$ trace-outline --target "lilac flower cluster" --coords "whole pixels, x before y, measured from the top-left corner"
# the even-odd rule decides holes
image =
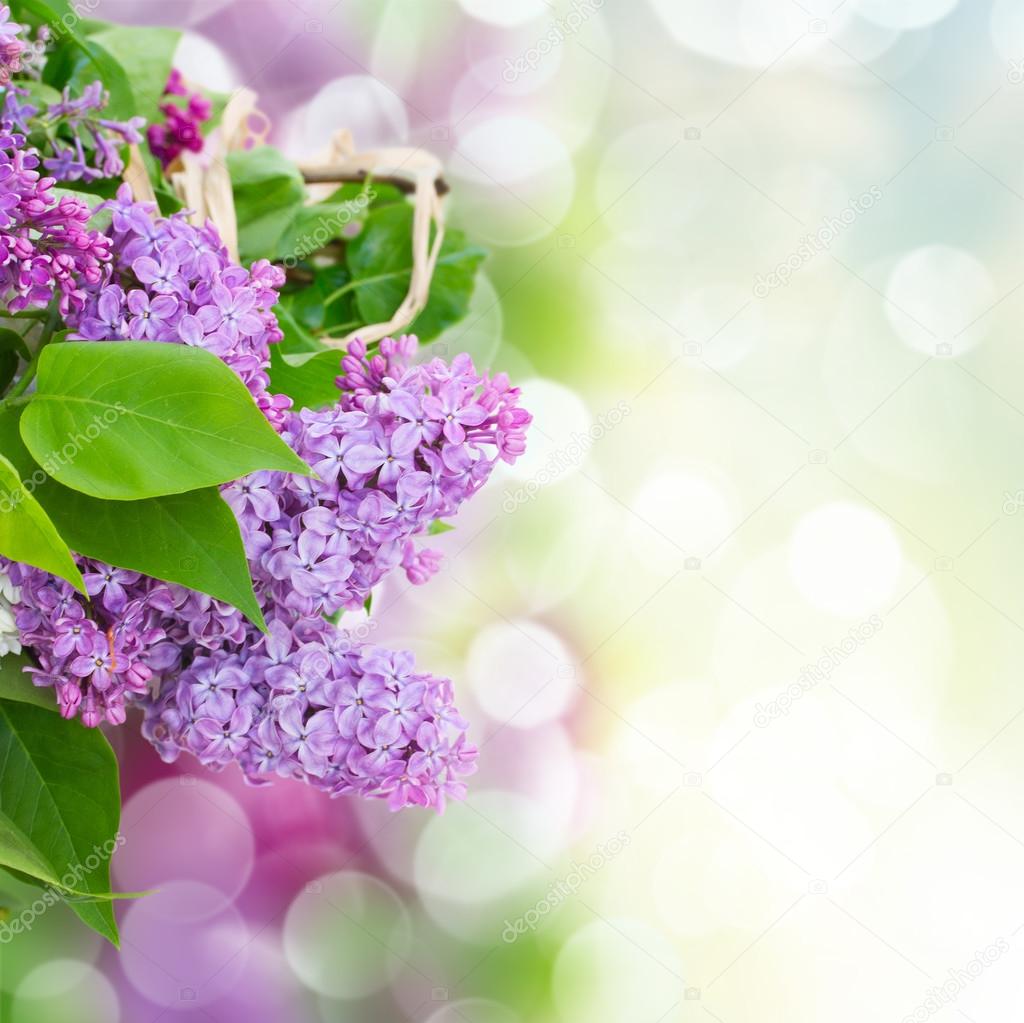
[[[40,666],[29,669],[37,686],[53,686],[62,716],[80,716],[84,725],[121,724],[131,703],[145,709],[143,732],[167,762],[186,750],[214,770],[236,761],[251,784],[265,785],[275,776],[299,778],[335,796],[350,793],[387,799],[394,810],[410,804],[443,808],[446,799],[464,794],[462,776],[473,771],[476,750],[465,739],[466,724],[455,711],[450,681],[415,672],[411,655],[355,643],[323,617],[270,619],[269,635],[261,635],[232,609],[198,593],[86,559],[78,559],[91,600],[87,604],[66,582],[27,566],[3,561],[12,585],[21,588],[14,614],[20,641],[32,650]]]
[[[64,181],[93,180],[120,176],[125,169],[120,147],[142,142],[141,128],[145,125],[145,118],[133,117],[127,121],[118,121],[100,116],[100,112],[107,106],[109,95],[97,80],[87,86],[79,97],[71,98],[69,89],[65,88],[61,101],[50,105],[38,118],[39,125],[53,135],[53,155],[44,160],[44,166],[56,178]],[[23,120],[38,117],[36,109],[22,104],[20,115]]]
[[[55,197],[52,191],[55,179],[38,174],[39,158],[35,151],[26,147],[24,136],[13,132],[9,122],[0,123],[0,299],[10,311],[16,312],[31,306],[44,307],[57,295],[62,314],[70,316],[85,305],[85,288],[100,284],[110,261],[110,240],[98,231],[86,227],[93,213],[83,202],[72,196]]]
[[[164,123],[150,125],[147,132],[150,149],[166,169],[185,151],[200,152],[204,145],[201,126],[211,118],[212,108],[210,101],[198,93],[190,93],[182,75],[177,69],[172,69],[164,92],[164,96],[185,98],[184,107],[172,99],[161,105],[160,109],[166,119]]]
[[[154,625],[147,601],[148,583],[140,587],[141,575],[83,559],[78,559],[89,594],[100,599],[88,606],[69,584],[42,571],[16,563],[4,562],[11,583],[21,591],[14,615],[22,645],[32,649],[40,666],[29,669],[36,685],[53,686],[62,716],[72,717],[79,713],[85,725],[93,727],[104,721],[116,724],[124,723],[127,698],[144,694],[153,672],[146,661],[152,658],[152,648],[163,633]]]
[[[183,749],[193,753],[202,763],[215,769],[237,761],[249,783],[264,784],[276,775],[300,779],[335,796],[351,793],[387,799],[393,810],[413,804],[443,809],[446,799],[464,795],[462,776],[473,771],[476,751],[466,740],[466,722],[455,712],[451,681],[415,672],[412,655],[357,643],[322,617],[291,618],[270,620],[270,633],[231,651],[222,650],[199,656],[148,704],[143,731],[165,760],[174,760]]]
[[[145,732],[167,759],[186,749],[214,767],[236,760],[250,782],[275,772],[301,778],[331,792],[386,796],[394,809],[411,804],[442,807],[446,798],[463,794],[462,776],[472,770],[476,751],[466,742],[466,725],[454,709],[450,681],[414,672],[412,654],[354,645],[324,617],[362,606],[374,585],[399,565],[413,583],[424,583],[440,566],[437,552],[417,550],[413,539],[439,517],[450,515],[485,482],[499,456],[511,461],[521,453],[530,416],[517,406],[518,393],[504,376],[478,377],[468,357],[411,366],[415,340],[382,341],[380,355],[370,356],[358,341],[349,347],[339,384],[347,389],[333,409],[287,412],[281,431],[288,444],[315,469],[318,479],[262,472],[225,486],[224,493],[240,522],[258,597],[270,619],[270,635],[262,639],[249,624],[212,615],[198,635],[213,635],[221,647],[196,659],[148,704]]]
[[[241,524],[257,583],[276,606],[303,616],[357,609],[386,574],[401,565],[410,581],[423,583],[440,567],[437,552],[417,549],[412,537],[423,534],[436,519],[450,516],[484,484],[499,456],[511,461],[522,451],[529,415],[517,406],[519,393],[503,374],[491,379],[477,375],[468,356],[458,356],[450,366],[439,358],[418,367],[408,363],[417,346],[414,338],[382,341],[380,354],[368,358],[365,346],[354,341],[343,363],[341,400],[331,409],[288,412],[281,431],[285,441],[316,471],[317,480],[261,472],[226,486],[224,493]]]
[[[83,307],[68,318],[68,325],[83,340],[148,340],[183,343],[205,348],[219,356],[241,378],[271,422],[279,422],[290,401],[268,393],[269,346],[283,337],[271,309],[278,300],[277,290],[284,281],[284,272],[264,260],[254,264],[250,272],[232,263],[213,226],[193,227],[182,213],[161,219],[154,203],[133,203],[129,186],[123,185],[116,199],[103,205],[112,215],[106,238],[114,254],[111,274],[89,290]]]
[[[23,27],[10,21],[11,12],[9,7],[5,5],[0,5],[0,85],[5,85],[10,81],[11,75],[21,70],[21,60],[25,45],[19,37]]]
[[[67,320],[83,339],[145,339],[198,345],[215,353],[244,380],[271,422],[318,476],[257,473],[222,488],[240,523],[256,594],[270,629],[264,636],[235,609],[206,595],[86,559],[78,559],[91,600],[84,602],[66,582],[27,566],[1,563],[22,597],[14,612],[21,642],[36,655],[35,682],[53,687],[62,713],[91,725],[123,722],[128,705],[145,710],[143,732],[167,761],[187,751],[215,770],[235,761],[248,781],[262,785],[275,775],[298,778],[331,793],[386,798],[393,809],[408,805],[443,807],[447,798],[461,796],[475,757],[448,680],[416,672],[411,654],[358,644],[328,618],[363,605],[374,585],[399,566],[413,583],[425,582],[439,567],[440,555],[414,544],[437,518],[450,516],[483,485],[499,458],[512,462],[523,450],[529,420],[506,376],[478,376],[468,355],[414,366],[415,338],[385,339],[376,355],[356,341],[342,360],[338,403],[329,409],[290,411],[291,400],[268,392],[269,345],[282,337],[271,311],[283,273],[263,262],[247,271],[230,262],[213,227],[193,228],[181,216],[163,219],[122,191],[112,203],[107,241],[117,254],[103,279],[88,286],[84,303]]]
[[[43,160],[43,166],[55,179],[63,181],[93,180],[118,176],[125,170],[119,147],[141,142],[144,118],[134,117],[124,122],[102,117],[99,113],[108,105],[109,95],[98,80],[87,86],[80,97],[72,98],[69,88],[65,88],[61,100],[42,110],[30,101],[28,91],[9,84],[12,73],[21,71],[37,76],[45,44],[51,34],[45,25],[40,28],[37,43],[29,48],[20,37],[24,27],[9,21],[10,9],[4,5],[0,10],[0,86],[6,86],[3,104],[3,120],[10,122],[10,128],[25,136],[35,135],[49,140],[50,150]]]

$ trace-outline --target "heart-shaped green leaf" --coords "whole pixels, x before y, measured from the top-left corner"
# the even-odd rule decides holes
[[[96,896],[93,901],[73,899],[68,903],[81,920],[116,945],[119,939],[109,894],[109,858],[117,846],[120,809],[117,761],[101,731],[84,727],[32,703],[0,698],[0,855],[0,865],[54,887],[57,891]]]
[[[106,343],[74,342],[48,346],[40,358],[36,392],[21,419],[21,433],[27,447],[44,470],[63,485],[101,499],[129,501],[181,493],[226,482],[262,469],[310,475],[310,470],[273,430],[238,377],[209,351],[182,345],[131,341]]]
[[[0,553],[13,560],[37,567],[65,579],[85,594],[84,583],[66,542],[60,535],[53,523],[30,490],[31,483],[24,482],[13,464],[0,454]]]
[[[254,594],[248,563],[236,518],[215,487],[182,494],[131,502],[107,501],[79,493],[48,479],[33,491],[71,548],[79,554],[206,593],[237,608],[262,630],[266,625]],[[18,427],[20,408],[0,410],[0,449],[6,453],[23,479],[31,478],[38,468],[21,439]]]

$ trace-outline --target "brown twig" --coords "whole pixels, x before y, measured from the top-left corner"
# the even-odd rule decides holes
[[[355,183],[362,184],[365,180],[365,176],[351,175],[344,175],[328,171],[303,171],[303,177],[307,184],[334,184]],[[373,175],[374,182],[392,185],[405,194],[411,194],[415,189],[415,182],[399,175]],[[437,183],[437,194],[442,197],[450,193],[450,185],[442,178],[438,178]]]

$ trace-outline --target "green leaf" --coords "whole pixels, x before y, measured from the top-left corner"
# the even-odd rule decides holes
[[[69,489],[47,478],[33,488],[33,495],[63,533],[63,542],[77,553],[207,593],[238,608],[260,628],[266,627],[254,594],[237,520],[215,488],[139,501],[104,501]],[[0,412],[0,450],[6,451],[22,481],[44,476],[23,444],[17,427],[21,408],[9,408]]]
[[[437,519],[432,522],[427,531],[428,535],[433,536],[440,535],[454,530],[456,527],[440,519]]]
[[[117,759],[99,729],[90,729],[30,703],[0,697],[0,855],[0,866],[25,874],[59,890],[94,896],[96,901],[69,900],[72,910],[88,925],[117,946],[117,927],[109,897],[109,857],[117,845],[120,810]]]
[[[0,391],[6,390],[15,378],[19,364],[19,356],[13,351],[0,349]]]
[[[238,377],[210,352],[182,345],[134,341],[105,343],[69,342],[44,348],[39,364],[37,390],[21,418],[21,434],[31,454],[48,474],[66,486],[95,497],[113,500],[137,500],[189,491],[231,481],[261,469],[311,475],[311,471],[273,430]]]
[[[272,347],[278,349],[290,364],[299,364],[312,354],[322,353],[326,350],[325,346],[315,339],[306,327],[297,318],[291,306],[281,303],[273,309],[284,337],[280,343]],[[301,356],[293,360],[292,356]]]
[[[82,555],[205,593],[237,608],[263,631],[265,623],[253,589],[248,563],[236,518],[215,487],[140,501],[106,501],[73,491],[48,478],[33,492],[72,550]],[[21,439],[19,428],[21,408],[0,410],[0,449],[6,452],[23,479],[29,478],[39,469]]]
[[[250,150],[230,153],[228,159],[239,229],[239,246],[243,263],[247,263],[262,258],[273,259],[277,254],[280,240],[301,211],[307,195],[304,181],[297,167],[276,149],[269,146],[261,146]]]
[[[0,660],[0,699],[29,703],[55,713],[59,710],[55,694],[52,688],[35,685],[24,669],[32,663],[23,655],[8,654]]]
[[[80,31],[83,20],[68,0],[18,0],[18,9],[28,11],[51,27],[53,34],[53,52],[47,62],[47,72],[58,71],[61,81],[46,77],[47,84],[61,88],[75,75],[79,66],[87,63],[89,67],[81,72],[86,83],[99,78],[111,96],[105,114],[112,119],[125,120],[135,115],[135,99],[129,79],[122,65],[100,45],[85,37]]]
[[[122,66],[128,77],[135,100],[135,112],[151,123],[160,117],[158,108],[172,65],[173,57],[181,36],[179,30],[150,26],[139,28],[116,25],[102,29],[91,36],[91,44],[97,44]],[[87,85],[92,79],[87,76],[85,80],[71,84]]]
[[[299,208],[277,242],[276,260],[285,262],[286,267],[309,258],[329,243],[342,236],[347,226],[365,219],[369,204],[352,201],[341,202],[323,202]]]
[[[291,363],[285,354],[277,350],[279,346],[271,346],[271,364],[270,371],[271,389],[276,393],[282,393],[290,396],[299,408],[319,408],[336,404],[340,398],[340,392],[334,380],[341,374],[341,351],[329,350],[311,354],[296,364]]]
[[[31,79],[18,80],[17,84],[18,88],[26,89],[29,101],[36,107],[42,108],[61,102],[61,95],[60,91],[42,82]]]
[[[4,328],[0,328],[0,351],[12,351],[27,361],[31,358],[31,353],[27,346],[23,337],[14,330]]]
[[[355,306],[354,293],[346,288],[352,280],[345,263],[332,263],[323,267],[308,263],[303,266],[303,271],[312,274],[312,281],[301,286],[290,284],[287,292],[282,298],[280,305],[292,314],[299,329],[319,335],[326,332],[338,338],[364,323]],[[298,349],[292,342],[291,331],[282,323],[285,336],[282,348],[290,357]],[[324,346],[311,336],[300,347],[305,350],[323,350]]]
[[[84,594],[85,588],[81,575],[72,558],[69,548],[12,463],[0,454],[0,553],[13,560],[37,567],[65,579]]]
[[[261,630],[267,629],[254,592],[248,564],[236,518],[215,487],[140,501],[105,501],[72,491],[52,482],[42,486],[40,495],[71,547],[82,555],[211,595],[237,608]]]
[[[400,304],[409,290],[412,267],[412,206],[396,203],[374,210],[367,219],[363,232],[347,245],[347,262],[353,280],[346,289],[355,291],[358,309],[366,323],[387,322]],[[480,247],[468,245],[462,231],[448,231],[445,237],[432,282],[428,305],[408,329],[425,341],[435,337],[448,327],[465,317],[475,283],[476,274],[486,254]]]

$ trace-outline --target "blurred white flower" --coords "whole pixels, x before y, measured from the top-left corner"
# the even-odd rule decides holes
[[[19,638],[19,633],[14,618],[13,605],[20,601],[20,591],[13,584],[6,574],[0,572],[0,658],[12,653],[19,654],[22,649]]]

